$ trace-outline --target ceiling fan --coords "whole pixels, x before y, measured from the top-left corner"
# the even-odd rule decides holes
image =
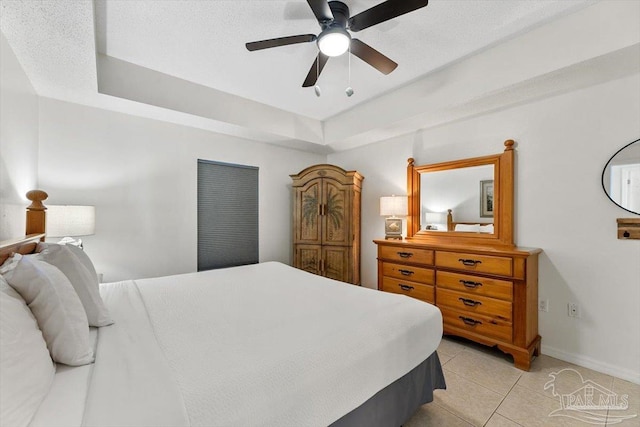
[[[362,12],[354,16],[350,17],[348,5],[340,1],[314,0],[307,0],[321,28],[319,35],[307,34],[290,36],[245,43],[248,51],[253,51],[282,46],[317,41],[319,52],[302,86],[307,87],[314,86],[329,57],[343,55],[347,50],[385,75],[393,71],[398,64],[357,38],[352,38],[350,32],[356,32],[418,9],[427,6],[429,0],[388,0]]]

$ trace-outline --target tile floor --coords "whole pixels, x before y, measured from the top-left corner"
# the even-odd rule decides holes
[[[546,426],[609,426],[616,425],[622,427],[640,426],[640,385],[626,381],[544,355],[535,359],[528,373],[515,368],[510,357],[495,349],[491,349],[456,337],[445,337],[438,349],[447,385],[447,390],[436,390],[433,402],[422,406],[404,427],[445,426],[485,426],[489,427]],[[584,381],[597,384],[594,401],[599,399],[598,386],[613,392],[619,396],[628,395],[628,410],[591,410],[590,422],[566,416],[549,416],[552,412],[561,409],[560,395],[568,395],[582,388]],[[587,417],[586,412],[566,410],[562,412],[581,417]],[[554,379],[548,375],[566,368],[572,369],[558,374]],[[545,387],[552,380],[554,387]]]

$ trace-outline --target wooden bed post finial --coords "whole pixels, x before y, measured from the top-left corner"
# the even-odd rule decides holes
[[[35,234],[41,234],[45,233],[46,223],[46,208],[41,201],[48,199],[48,194],[41,190],[32,190],[26,193],[26,197],[33,203],[27,207],[26,218],[26,235]],[[43,242],[44,238],[42,238]]]
[[[29,210],[46,210],[46,208],[41,201],[48,199],[48,194],[41,190],[32,190],[26,193],[26,198],[32,202],[27,208]]]
[[[505,147],[505,151],[513,150],[515,143],[515,141],[510,139],[504,142]]]

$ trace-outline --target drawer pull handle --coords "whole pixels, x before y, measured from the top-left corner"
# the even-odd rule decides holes
[[[407,252],[397,252],[398,256],[400,256],[402,258],[409,258],[413,256],[413,253]]]
[[[410,290],[414,289],[414,287],[409,285],[401,284],[399,284],[399,286],[402,290],[406,291],[410,291]]]
[[[402,269],[397,270],[403,275],[406,276],[410,276],[415,273],[414,272],[414,271]]]
[[[466,266],[475,266],[478,264],[482,263],[483,262],[479,260],[467,259],[458,259],[459,262]]]
[[[459,280],[460,284],[461,283],[466,287],[472,289],[482,286],[482,284],[481,282],[477,282],[465,280]]]
[[[467,325],[471,326],[475,326],[478,324],[482,324],[482,322],[474,319],[462,316],[459,316],[460,319]]]
[[[476,307],[478,305],[482,305],[482,302],[460,297],[461,298],[458,298],[464,305],[472,307]]]

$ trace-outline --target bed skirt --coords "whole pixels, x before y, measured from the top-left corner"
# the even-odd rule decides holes
[[[433,389],[447,389],[442,369],[437,353],[433,352],[429,357],[408,373],[377,393],[357,408],[331,424],[331,427],[379,427],[400,426],[411,418],[419,407],[424,404],[433,401]]]

